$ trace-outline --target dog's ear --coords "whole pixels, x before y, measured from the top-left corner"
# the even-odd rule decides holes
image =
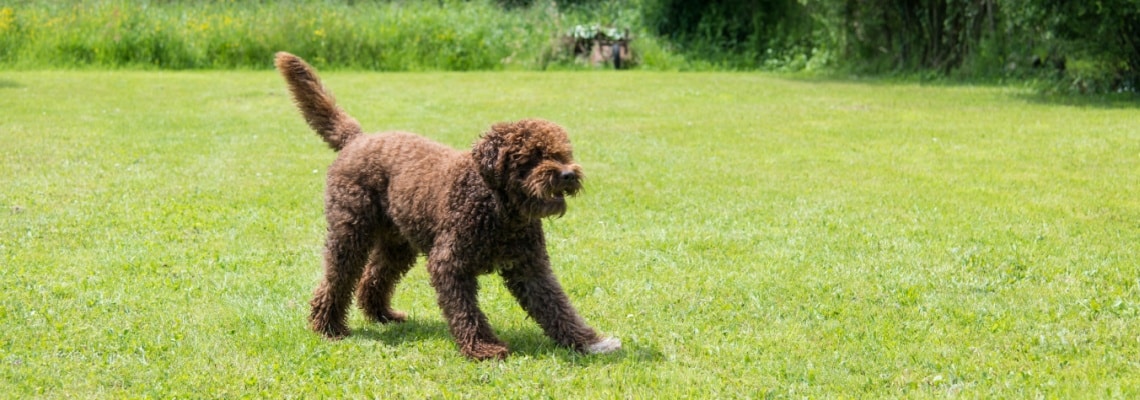
[[[493,187],[497,187],[503,184],[501,177],[505,174],[506,165],[507,161],[504,156],[500,151],[506,141],[503,135],[504,124],[496,124],[487,132],[473,145],[472,156],[479,170],[480,174],[489,186]]]

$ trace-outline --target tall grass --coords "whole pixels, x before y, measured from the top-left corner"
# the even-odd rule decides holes
[[[586,2],[535,1],[524,7],[504,7],[494,0],[378,1],[359,2],[350,0],[297,0],[277,3],[242,0],[195,2],[184,0],[125,0],[59,1],[32,0],[0,6],[0,69],[82,68],[177,69],[267,69],[273,52],[287,50],[305,57],[321,69],[408,71],[535,70],[584,66],[556,38],[576,25],[597,25],[627,29],[633,34],[634,63],[643,69],[664,70],[734,69],[740,66],[706,54],[688,54],[650,32],[644,19],[642,0],[598,0]],[[764,66],[769,69],[804,69],[800,64],[774,59]]]
[[[264,2],[221,1],[204,3],[188,2],[99,0],[84,2],[28,2],[0,7],[0,67],[114,67],[180,69],[233,68],[268,68],[272,52],[285,49],[308,57],[316,66],[379,70],[484,70],[536,67],[550,43],[558,24],[550,24],[559,17],[551,5],[507,12],[489,1],[357,2],[320,1]]]

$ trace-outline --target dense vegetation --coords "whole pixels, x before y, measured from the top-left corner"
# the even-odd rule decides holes
[[[516,62],[525,67],[546,37],[536,19],[520,12],[506,14],[491,4],[477,2],[441,7],[434,3],[397,3],[289,2],[277,3],[239,2],[131,2],[111,0],[59,4],[44,2],[0,8],[0,62],[10,65],[129,67],[153,67],[171,69],[236,68],[270,68],[272,54],[281,49],[303,54],[319,67],[332,66],[357,69],[398,70],[458,70],[491,69]]]
[[[0,68],[114,67],[180,69],[269,68],[269,54],[284,48],[312,59],[318,67],[381,70],[469,70],[562,68],[583,64],[558,39],[579,24],[628,29],[635,37],[636,64],[646,69],[741,69],[800,70],[977,78],[1045,78],[1077,91],[1135,91],[1140,81],[1140,0],[1103,0],[1080,2],[1053,0],[768,0],[561,0],[389,1],[301,0],[285,2],[221,1],[206,2],[101,0],[60,2],[37,0],[0,6]]]
[[[647,24],[657,33],[706,58],[718,58],[729,65],[747,68],[775,65],[796,68],[826,65],[863,72],[899,72],[928,71],[935,74],[974,77],[1050,75],[1061,76],[1080,90],[1135,90],[1140,80],[1140,0],[1063,1],[1059,0],[856,0],[833,1],[791,0],[750,1],[746,0],[646,0]]]

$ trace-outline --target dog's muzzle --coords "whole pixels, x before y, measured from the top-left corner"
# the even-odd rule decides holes
[[[581,188],[581,184],[578,173],[571,169],[567,169],[560,172],[551,186],[550,196],[554,200],[563,201],[566,196],[575,196]]]
[[[560,174],[559,178],[564,182],[577,181],[579,175],[572,170],[563,170]]]

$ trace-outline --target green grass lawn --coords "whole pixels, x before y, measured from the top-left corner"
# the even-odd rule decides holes
[[[553,263],[573,302],[592,325],[624,340],[622,353],[584,357],[551,344],[493,276],[484,277],[481,302],[492,323],[515,352],[506,362],[471,362],[460,356],[447,332],[422,266],[413,269],[396,294],[395,305],[411,317],[401,326],[375,326],[353,311],[353,337],[331,343],[306,330],[307,302],[321,270],[323,174],[334,155],[295,112],[280,78],[272,72],[90,72],[0,72],[0,389],[1,397],[270,397],[540,397],[573,398],[861,397],[1136,398],[1140,390],[1140,104],[1132,103],[1057,104],[1016,89],[808,80],[761,74],[713,73],[326,73],[324,81],[367,130],[412,130],[457,147],[466,147],[493,122],[539,116],[567,126],[588,177],[586,192],[571,201],[567,216],[546,222]]]

